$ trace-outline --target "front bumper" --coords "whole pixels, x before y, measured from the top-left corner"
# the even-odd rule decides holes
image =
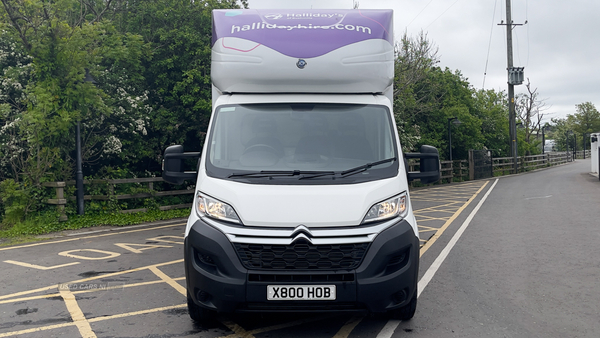
[[[409,303],[416,291],[419,260],[419,241],[408,222],[401,220],[380,233],[369,245],[358,266],[351,269],[272,269],[255,269],[240,260],[239,252],[223,233],[199,219],[193,226],[185,240],[185,267],[187,288],[191,297],[196,304],[220,312],[316,311],[347,311],[366,310],[372,312],[383,312],[401,307]],[[336,285],[336,301],[267,301],[267,285]]]

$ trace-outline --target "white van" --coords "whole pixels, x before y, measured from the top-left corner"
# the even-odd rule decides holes
[[[410,203],[408,181],[419,178],[423,183],[436,182],[440,176],[438,151],[423,145],[419,154],[403,154],[393,116],[394,41],[391,10],[214,10],[213,15],[212,59],[213,111],[202,153],[185,153],[181,145],[165,149],[163,179],[180,185],[184,180],[196,180],[194,204],[185,231],[185,264],[189,314],[193,320],[204,321],[217,312],[244,312],[365,311],[390,314],[398,319],[411,319],[416,309],[419,256],[419,234]],[[408,173],[405,162],[407,157],[420,158],[420,172]],[[197,171],[185,171],[184,160],[199,157]]]

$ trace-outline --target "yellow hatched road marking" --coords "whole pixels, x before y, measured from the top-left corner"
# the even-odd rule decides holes
[[[478,195],[487,185],[490,181],[486,181],[472,197],[452,215],[438,231],[421,247],[420,252],[420,257],[424,254],[443,233],[448,227],[462,212]]]
[[[453,214],[460,208],[458,207],[455,208],[449,209],[444,209],[430,210],[426,211],[425,214],[419,214],[415,215],[418,216],[422,216],[426,217],[426,214],[429,213],[434,213],[436,212]]]
[[[418,212],[419,213],[415,213],[415,216],[418,217],[432,217],[427,215],[438,212],[451,213],[453,213],[457,211],[459,207],[460,206],[449,208],[446,206],[444,206],[444,209],[430,209]]]
[[[451,216],[442,217],[438,217],[423,215],[416,215],[417,221],[418,223],[422,221],[439,220],[445,221]],[[450,213],[452,214],[457,211],[455,210],[454,210]]]
[[[434,202],[438,203],[443,202],[441,203],[455,204],[463,202],[469,199],[467,197],[459,199],[455,198],[415,198],[411,200],[414,200],[424,202]],[[422,209],[436,208],[435,207],[435,206],[431,206],[433,207],[427,207]]]
[[[420,229],[421,227],[420,231],[428,232],[429,231],[436,231],[440,228],[429,227],[425,226],[419,226]]]

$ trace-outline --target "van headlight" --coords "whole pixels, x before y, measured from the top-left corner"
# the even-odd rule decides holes
[[[384,220],[396,217],[405,217],[408,211],[408,197],[406,191],[404,193],[389,199],[376,204],[371,207],[367,213],[362,223],[367,223],[371,222]]]
[[[196,211],[201,218],[205,216],[217,219],[240,224],[241,222],[237,214],[233,208],[228,204],[208,196],[198,191],[196,202]]]

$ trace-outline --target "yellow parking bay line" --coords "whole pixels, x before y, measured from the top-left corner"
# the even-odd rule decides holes
[[[133,272],[145,270],[151,267],[156,267],[178,263],[183,262],[183,259],[179,259],[173,261],[146,266],[107,274],[97,276],[78,280],[69,282],[68,284],[72,284],[81,283],[89,281],[94,280],[125,274]],[[16,297],[49,290],[54,289],[59,287],[59,284],[56,284],[32,290],[24,291],[6,295],[0,296],[0,300],[5,299]]]
[[[49,270],[78,264],[81,262],[75,262],[58,265],[47,267],[28,263],[9,260],[3,261],[6,263],[12,264],[24,267],[36,269],[41,270]]]
[[[342,328],[337,332],[333,338],[347,338],[357,325],[361,322],[364,317],[365,316],[356,315],[358,316],[354,316],[348,320]]]
[[[126,288],[151,285],[156,284],[164,283],[164,280],[156,280],[154,281],[142,282],[130,284],[126,284],[104,288],[94,288],[86,290],[71,291],[74,295],[93,292],[104,291]],[[47,294],[43,295],[26,297],[4,300],[0,301],[0,304],[12,303],[26,301],[30,300],[43,299],[51,298],[60,296],[60,293],[55,293],[51,294]],[[186,277],[178,277],[172,279],[175,281],[184,280]]]
[[[15,249],[31,247],[60,243],[76,241],[84,239],[88,239],[101,237],[112,236],[122,234],[153,230],[184,225],[187,223],[178,223],[176,224],[172,224],[163,226],[153,227],[146,228],[133,230],[123,231],[118,231],[116,230],[110,233],[72,238],[62,240],[45,242],[29,244],[25,245],[15,246],[0,248],[0,251],[12,250]]]
[[[39,332],[54,329],[68,327],[76,325],[73,321],[68,323],[58,324],[41,327],[23,330],[10,332],[0,333],[0,337],[13,337],[24,334]]]
[[[83,338],[96,338],[96,336],[92,329],[90,325],[78,304],[75,297],[71,291],[69,290],[68,285],[62,285],[59,289],[60,294],[64,300],[64,301],[74,323],[77,327],[80,333]]]
[[[183,295],[186,296],[187,294],[186,288],[181,285],[178,283],[172,278],[167,275],[156,267],[152,266],[148,269],[151,271],[163,281],[165,282],[174,288]]]
[[[242,327],[238,324],[228,319],[223,317],[219,317],[218,320],[224,325],[232,331],[234,332],[234,334],[226,337],[247,338],[255,338],[255,337],[251,332],[247,331]]]
[[[139,315],[157,312],[187,307],[187,304],[181,304],[177,305],[156,308],[125,313],[108,316],[97,317],[88,319],[88,322],[92,323],[97,322],[108,320],[121,318]]]
[[[12,332],[0,333],[0,338],[5,337],[9,337],[72,326],[76,326],[83,338],[92,338],[96,337],[89,323],[112,319],[138,315],[172,309],[186,307],[186,304],[163,307],[107,316],[86,319],[75,298],[75,293],[96,292],[102,289],[95,289],[71,292],[68,288],[68,284],[75,284],[104,278],[148,269],[162,279],[158,281],[144,282],[128,285],[119,286],[114,288],[139,286],[160,283],[167,283],[176,288],[180,292],[185,294],[185,288],[177,283],[177,280],[181,280],[186,277],[171,278],[158,269],[158,267],[183,262],[183,259],[127,270],[79,280],[68,283],[63,283],[33,290],[16,293],[2,296],[1,298],[10,298],[0,302],[0,304],[25,300],[55,297],[61,295],[74,322],[46,326]],[[22,295],[48,290],[53,288],[58,288],[60,293],[46,295],[18,298],[12,298]]]
[[[151,313],[175,309],[181,308],[185,308],[188,304],[180,304],[178,305],[168,306],[150,309],[119,314],[108,316],[97,317],[88,319],[87,322],[91,323],[114,319]],[[35,328],[10,332],[0,333],[0,338],[7,337],[12,337],[24,334],[32,333],[73,326],[77,325],[74,321],[69,323],[57,324]]]

